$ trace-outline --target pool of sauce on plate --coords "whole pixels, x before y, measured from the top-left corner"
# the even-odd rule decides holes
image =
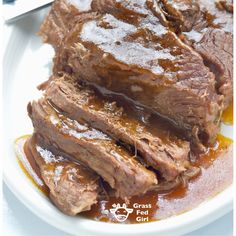
[[[27,140],[32,136],[30,135],[26,135],[19,137],[15,142],[15,150],[17,159],[20,167],[24,173],[37,189],[41,192],[47,196],[49,196],[49,190],[42,180],[39,167],[37,165],[32,154],[25,144],[27,143]]]
[[[149,192],[142,196],[136,196],[131,198],[127,207],[134,210],[133,211],[124,223],[142,223],[159,220],[175,215],[183,213],[194,208],[204,201],[214,196],[222,191],[232,183],[233,173],[233,169],[232,165],[233,161],[232,148],[232,140],[219,134],[215,146],[210,148],[207,153],[201,155],[196,163],[197,166],[201,166],[201,174],[190,181],[186,187],[180,186],[173,191],[165,194],[158,194],[155,192]],[[40,172],[36,164],[32,155],[25,144],[30,136],[24,136],[16,140],[16,144],[17,150],[22,150],[17,152],[17,156],[20,164],[20,166],[26,175],[42,193],[43,193],[48,197],[49,193],[47,186],[43,183],[41,186],[32,174],[37,175],[40,180]],[[82,216],[99,221],[110,222],[118,222],[110,211],[110,209],[115,208],[119,202],[121,206],[125,201],[112,197],[108,200],[99,200],[97,204],[93,206],[91,210],[80,214]],[[29,171],[29,163],[32,168]]]
[[[227,125],[233,125],[233,102],[231,102],[231,103],[223,113],[222,116],[222,122]]]

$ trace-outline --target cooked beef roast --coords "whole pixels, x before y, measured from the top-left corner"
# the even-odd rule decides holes
[[[217,29],[209,29],[204,35],[199,43],[196,43],[194,47],[195,47],[198,52],[204,57],[205,62],[211,69],[215,73],[217,80],[217,89],[220,94],[224,95],[224,109],[228,107],[233,98],[233,37],[231,33],[227,32]]]
[[[232,24],[233,20],[232,14],[226,14],[233,12],[233,4],[232,0],[204,0],[200,1],[192,0],[146,0],[146,4],[155,16],[159,18],[162,24],[168,26],[176,32],[184,32],[187,39],[194,43],[193,46],[203,57],[206,63],[216,75],[218,92],[225,96],[225,109],[232,100],[232,68],[232,33],[226,33],[234,28]],[[80,2],[74,3],[64,0],[57,0],[53,5],[51,12],[45,20],[41,27],[40,33],[44,40],[55,46],[59,46],[59,43],[75,24],[78,19],[82,17],[84,10],[90,10],[90,1],[87,3],[86,8],[83,8]],[[122,19],[122,12],[127,18],[130,13],[133,18],[135,10],[137,11],[138,7],[134,8],[130,1],[102,0],[93,0],[91,6],[93,11],[105,13],[119,14]],[[133,3],[142,7],[142,1],[136,1]],[[227,42],[226,50],[222,44],[222,41]],[[222,32],[216,30],[212,31],[211,27],[219,29],[220,28]],[[223,60],[216,55],[222,55]],[[85,18],[92,13],[87,13]],[[214,52],[213,56],[209,55]]]
[[[187,42],[203,57],[205,65],[207,65],[215,75],[217,83],[216,86],[218,93],[224,95],[225,109],[231,101],[233,92],[232,88],[233,78],[233,37],[232,33],[233,27],[233,15],[229,12],[232,12],[230,1],[201,0],[197,1],[193,0],[187,1],[188,5],[184,6],[186,1],[172,0],[169,8],[166,0],[160,0],[163,4],[163,10],[167,12],[167,18],[172,24],[179,25],[176,29],[180,28],[184,36],[184,41]],[[190,9],[198,8],[200,11],[193,12],[191,26],[187,29],[183,27],[181,22],[175,19],[176,13],[172,8],[177,9],[180,2],[185,2],[181,6],[185,9],[192,8]]]
[[[136,149],[145,160],[147,164],[160,171],[161,174],[168,180],[173,180],[189,166],[189,161],[190,147],[188,142],[184,141],[172,134],[170,134],[170,129],[162,127],[163,125],[156,122],[148,127],[136,117],[131,115],[131,111],[129,109],[129,114],[121,107],[117,107],[115,103],[109,102],[95,95],[91,89],[85,89],[78,85],[73,79],[65,75],[63,77],[53,78],[51,84],[47,87],[45,96],[55,107],[66,114],[66,116],[79,122],[83,121],[107,134],[117,141],[121,141],[126,144],[130,145]]]
[[[185,39],[184,41],[189,43],[203,56],[205,64],[215,73],[217,82],[217,91],[225,97],[224,101],[225,109],[232,100],[232,78],[233,74],[232,61],[233,39],[232,35],[233,23],[233,9],[233,4],[232,0],[204,0],[200,1],[192,0],[147,0],[146,5],[156,17],[158,17],[163,25],[168,26],[178,33],[183,32]],[[75,23],[77,21],[78,15],[82,16],[82,11],[90,9],[90,1],[85,9],[79,4],[75,5],[71,8],[71,3],[65,0],[57,0],[53,5],[51,12],[45,20],[41,27],[40,32],[45,41],[57,47],[61,41]],[[110,0],[93,0],[91,5],[93,11],[113,13],[122,12],[128,14],[127,6],[132,6],[129,2]]]
[[[27,148],[31,153],[35,160],[40,170],[41,176],[46,185],[49,189],[50,198],[53,202],[60,210],[69,215],[75,215],[81,212],[90,210],[92,205],[98,202],[97,201],[99,190],[99,176],[87,168],[77,163],[72,162],[60,155],[56,155],[39,145],[35,134],[27,142]]]
[[[163,27],[156,18],[153,18],[148,11],[147,17],[152,19],[143,19],[138,27],[132,24],[126,23],[109,14],[98,16],[93,20],[84,21],[83,24],[78,23],[66,38],[57,53],[54,72],[66,71],[71,72],[78,79],[89,84],[110,95],[121,94],[136,105],[145,107],[167,119],[173,124],[186,132],[186,135],[197,143],[200,139],[205,145],[214,142],[218,128],[221,112],[221,97],[216,94],[215,89],[215,80],[213,75],[203,63],[201,57],[178,39],[175,34]],[[70,68],[68,71],[68,64]]]
[[[204,20],[208,22],[208,25],[200,30],[201,36],[201,40],[194,42],[194,48],[201,54],[205,61],[206,65],[208,65],[214,73],[216,77],[217,83],[217,88],[219,93],[225,96],[224,103],[226,108],[232,100],[233,96],[233,31],[233,15],[226,11],[222,11],[218,10],[216,6],[215,1],[210,1],[200,0],[199,3],[201,10],[204,14]],[[196,31],[199,32],[199,27]],[[201,32],[206,31],[203,33]]]
[[[49,13],[41,26],[39,33],[45,42],[50,43],[56,51],[53,74],[48,81],[39,86],[44,92],[43,98],[28,105],[28,112],[34,127],[34,134],[27,144],[40,169],[41,176],[50,191],[50,199],[65,213],[71,215],[88,210],[96,203],[103,185],[98,182],[100,177],[107,183],[117,197],[128,200],[133,196],[141,195],[149,191],[163,192],[172,190],[181,184],[185,184],[200,172],[200,168],[194,166],[195,151],[205,151],[207,147],[215,142],[222,112],[232,100],[232,76],[233,45],[232,41],[233,7],[233,0],[88,0],[84,6],[81,1],[55,0]],[[63,159],[68,155],[73,159]]]
[[[34,126],[35,132],[43,136],[44,140],[55,147],[80,161],[98,174],[116,190],[116,196],[124,198],[128,198],[134,195],[142,194],[156,186],[157,182],[156,176],[153,172],[148,170],[141,164],[123,148],[116,145],[116,143],[103,133],[95,129],[82,124],[68,118],[59,113],[46,101],[42,99],[37,102],[28,105],[28,111]]]

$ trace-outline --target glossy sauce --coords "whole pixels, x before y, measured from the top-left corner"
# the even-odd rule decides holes
[[[123,223],[143,223],[162,219],[185,212],[195,207],[204,201],[212,197],[223,190],[232,183],[233,172],[232,163],[232,140],[221,135],[219,135],[215,146],[209,149],[207,153],[199,157],[199,161],[195,163],[197,166],[201,166],[201,175],[191,180],[186,187],[180,186],[172,192],[164,194],[158,194],[155,192],[149,192],[144,195],[131,198],[127,206],[134,211],[128,216],[128,219]],[[22,152],[17,152],[18,159],[20,160],[20,166],[28,178],[44,193],[48,196],[48,188],[44,185],[39,185],[34,176],[32,177],[36,172],[40,176],[35,164],[33,157],[30,153],[27,153],[27,148],[24,148],[24,144],[27,140],[29,136],[24,136],[16,140],[16,150],[26,150],[27,156]],[[113,208],[118,204],[124,204],[123,200],[112,197],[108,200],[102,200],[98,201],[98,204],[94,205],[91,210],[80,214],[85,217],[96,220],[108,222],[118,222],[110,211]],[[29,162],[35,170],[34,174],[25,167]]]
[[[233,125],[233,102],[232,102],[223,113],[222,116],[222,122],[228,125]]]
[[[218,135],[218,139],[215,146],[208,151],[205,155],[202,155],[196,165],[201,167],[201,175],[189,181],[188,187],[180,186],[170,193],[164,194],[158,194],[154,192],[150,192],[142,196],[133,197],[130,201],[128,207],[133,208],[134,210],[129,217],[129,221],[126,223],[144,223],[148,221],[144,221],[138,222],[140,215],[136,212],[141,208],[135,208],[136,204],[141,204],[145,206],[140,210],[148,211],[148,215],[143,215],[143,220],[147,217],[149,222],[151,221],[160,220],[171,216],[180,214],[192,209],[204,201],[214,196],[223,190],[232,183],[233,173],[232,147],[230,147],[232,140],[221,135]],[[107,213],[105,209],[110,209],[114,203],[121,203],[125,202],[120,199],[111,198],[109,201],[101,201],[90,211],[81,214],[87,217],[102,221],[111,222],[118,222],[111,213]],[[147,207],[151,204],[151,208]]]
[[[25,144],[30,137],[32,135],[25,135],[23,136],[18,138],[15,142],[15,151],[18,162],[20,167],[23,171],[24,173],[34,185],[39,190],[47,196],[49,195],[49,191],[48,188],[42,180],[41,177],[40,171],[35,161],[33,156],[29,150],[30,149],[25,148],[26,145]]]

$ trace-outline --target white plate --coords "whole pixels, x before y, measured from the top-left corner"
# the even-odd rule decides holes
[[[189,232],[205,225],[215,220],[228,212],[232,209],[233,193],[232,185],[214,198],[203,203],[198,207],[188,212],[162,221],[143,224],[135,224],[131,225],[104,223],[86,219],[79,217],[70,217],[63,214],[55,207],[51,203],[42,193],[38,191],[35,187],[25,175],[19,167],[13,149],[13,142],[18,137],[32,132],[32,126],[27,114],[26,107],[28,102],[40,94],[36,88],[39,83],[46,80],[50,74],[52,64],[51,61],[54,53],[52,48],[48,45],[42,45],[40,38],[35,35],[37,31],[45,13],[45,10],[32,14],[10,26],[9,25],[7,30],[11,31],[6,47],[4,58],[4,77],[3,86],[4,108],[4,179],[10,189],[31,211],[44,220],[54,226],[71,234],[83,236],[133,235],[137,236],[142,235],[180,235]],[[232,128],[224,127],[223,132],[232,137]]]

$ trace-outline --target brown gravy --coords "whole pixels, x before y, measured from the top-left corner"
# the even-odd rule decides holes
[[[232,102],[223,113],[222,116],[222,122],[228,125],[233,125],[233,102]]]
[[[15,150],[17,159],[20,167],[24,173],[34,185],[38,189],[43,193],[48,196],[49,196],[49,190],[42,180],[39,168],[36,163],[30,151],[27,147],[27,142],[31,135],[26,135],[19,137],[15,142]]]
[[[202,169],[201,175],[190,181],[186,188],[182,186],[171,192],[166,194],[158,194],[154,192],[149,192],[143,196],[133,197],[130,201],[129,207],[134,208],[134,212],[129,217],[129,223],[141,223],[159,220],[175,215],[177,215],[192,209],[205,200],[216,195],[232,183],[233,175],[233,160],[231,140],[219,134],[217,143],[215,147],[210,149],[207,154],[201,156],[197,165],[202,166],[201,171]],[[112,208],[113,203],[123,203],[123,201],[114,198],[107,201],[101,201],[88,212],[82,213],[84,216],[98,220],[109,222],[118,222],[114,218],[112,214],[104,215],[101,210]],[[139,204],[146,205],[146,207],[140,209],[140,208],[135,209],[136,203]],[[139,215],[138,210],[149,213],[146,215]],[[151,203],[151,208],[148,207]]]
[[[158,194],[155,192],[150,192],[142,196],[133,197],[128,205],[133,211],[129,216],[125,223],[143,223],[163,219],[171,216],[180,214],[194,208],[202,202],[214,196],[223,190],[232,183],[233,175],[233,167],[232,140],[221,135],[219,135],[215,146],[211,148],[210,147],[208,152],[200,157],[196,165],[201,166],[201,174],[190,181],[187,187],[180,186],[175,190],[169,193],[163,194]],[[29,164],[40,179],[40,174],[32,155],[27,149],[27,145],[24,145],[29,137],[30,136],[24,136],[16,140],[16,145],[18,149],[22,149],[21,155],[25,154],[24,158],[18,156],[20,166],[26,175],[37,187],[37,188],[48,196],[48,188],[44,185],[39,185],[26,166]],[[97,205],[93,206],[91,210],[80,214],[84,217],[100,221],[111,222],[118,222],[109,210],[119,203],[122,205],[125,201],[111,197],[108,201],[100,200]]]

